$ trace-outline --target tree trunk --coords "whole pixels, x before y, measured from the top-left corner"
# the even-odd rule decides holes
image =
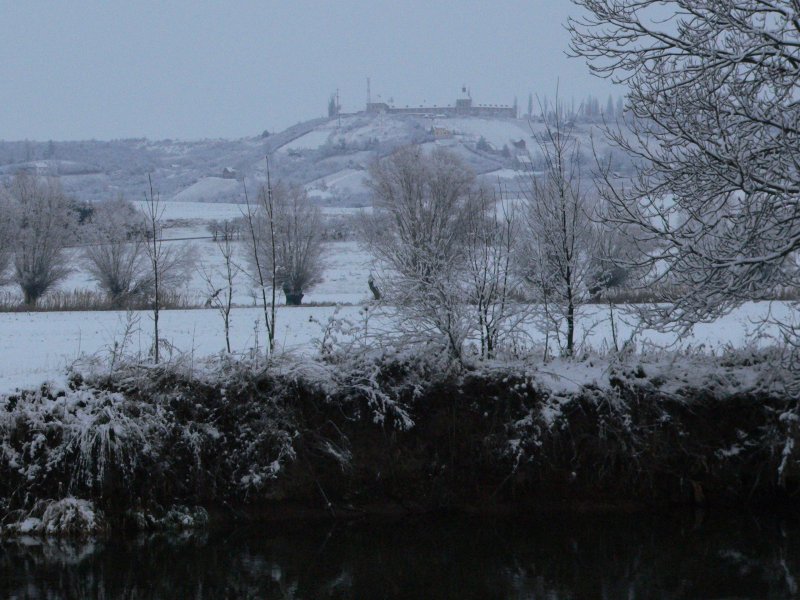
[[[300,306],[302,303],[302,299],[304,295],[301,291],[293,291],[284,289],[284,292],[286,301],[286,305],[291,306]]]
[[[574,352],[574,331],[575,325],[574,310],[575,312],[574,304],[572,300],[572,295],[570,292],[567,315],[567,346],[566,350],[569,357],[572,357]]]

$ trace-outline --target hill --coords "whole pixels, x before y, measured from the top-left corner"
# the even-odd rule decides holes
[[[320,202],[354,206],[369,203],[364,181],[369,164],[404,145],[417,144],[426,147],[444,146],[457,153],[485,180],[492,183],[502,181],[504,186],[513,190],[515,178],[537,168],[540,152],[535,138],[544,132],[543,122],[497,116],[459,116],[443,114],[392,114],[363,112],[301,122],[282,132],[241,139],[167,140],[128,139],[105,141],[70,141],[62,142],[0,141],[0,177],[9,177],[20,169],[60,177],[65,188],[71,194],[86,201],[100,201],[121,194],[133,199],[142,198],[149,173],[163,199],[214,202],[230,202],[242,199],[241,181],[246,181],[254,188],[266,179],[265,156],[270,155],[272,173],[275,178],[303,186]],[[587,170],[592,166],[590,137],[600,141],[598,148],[602,157],[611,151],[603,141],[597,122],[578,121],[573,132],[579,136]]]

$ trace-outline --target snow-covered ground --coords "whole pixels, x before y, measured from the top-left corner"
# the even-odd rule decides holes
[[[128,321],[125,312],[53,312],[49,313],[0,313],[0,393],[11,391],[18,387],[37,386],[47,379],[62,383],[65,379],[65,369],[83,354],[109,356],[115,343],[122,344]],[[215,310],[164,310],[160,316],[161,336],[182,353],[193,353],[198,357],[211,355],[224,349],[224,335],[221,318]],[[335,311],[333,307],[302,308],[280,309],[276,328],[278,349],[312,348],[312,339],[320,335],[321,328],[313,319],[326,320]],[[263,311],[257,308],[240,308],[232,311],[232,347],[239,352],[264,344]],[[149,312],[136,312],[131,334],[126,342],[126,352],[146,354],[151,343],[152,323]],[[347,311],[356,313],[358,309]],[[255,326],[258,321],[258,334]]]
[[[360,169],[354,169],[348,168],[340,171],[330,176],[321,178],[310,183],[305,186],[308,193],[311,198],[323,200],[331,200],[338,198],[367,193],[368,189],[365,183],[367,176],[367,171]]]
[[[312,131],[286,144],[280,148],[279,152],[287,152],[314,149],[327,143],[334,130],[332,126],[328,125]]]
[[[0,313],[0,393],[24,386],[35,386],[46,380],[64,381],[67,366],[82,354],[105,355],[121,340],[126,323],[125,314],[113,312]],[[304,303],[343,303],[338,315],[354,322],[361,321],[361,306],[371,298],[367,283],[371,267],[371,259],[355,241],[325,243],[323,282],[305,294]],[[677,345],[675,336],[648,331],[636,334],[639,345],[648,344],[720,348],[727,344],[742,346],[754,337],[757,323],[770,309],[769,303],[750,303],[713,324],[700,325]],[[173,343],[178,351],[200,357],[218,352],[225,347],[221,319],[214,310],[178,310],[164,312],[162,318],[163,337]],[[231,219],[241,216],[242,205],[217,203],[164,202],[164,219],[180,225],[167,230],[167,238],[202,238],[208,236],[206,226],[209,221]],[[280,308],[277,328],[279,348],[296,351],[309,351],[315,348],[313,340],[321,335],[320,321],[324,322],[336,310],[332,307]],[[236,277],[234,302],[239,305],[232,314],[232,346],[238,352],[256,346],[255,322],[259,321],[259,346],[264,343],[262,313],[255,305],[252,282],[244,271]],[[612,346],[607,307],[584,307],[576,340],[599,350]],[[193,243],[198,264],[209,272],[216,287],[222,287],[222,259],[214,243],[207,238],[183,243]],[[81,265],[79,249],[73,249],[75,270],[60,286],[62,290],[96,289],[95,284]],[[150,344],[150,322],[148,313],[140,313],[128,350],[145,352]],[[184,291],[202,305],[210,293],[199,268]],[[771,317],[786,322],[792,321],[792,308],[785,304],[773,302]],[[617,322],[619,344],[630,338],[633,319],[623,318]],[[329,215],[353,214],[359,209],[324,208]],[[529,339],[532,344],[542,341],[542,336],[530,326]],[[236,259],[244,269],[246,262],[243,250]],[[378,322],[371,323],[373,333]]]
[[[530,148],[534,142],[530,128],[527,122],[523,120],[474,118],[450,118],[437,120],[437,125],[448,129],[456,135],[465,135],[472,139],[483,137],[486,141],[497,149],[501,149],[505,144],[510,146],[513,141],[524,140]]]
[[[52,313],[0,313],[0,393],[6,393],[20,387],[37,386],[47,379],[63,385],[68,366],[84,354],[107,359],[115,343],[121,344],[128,321],[124,312],[56,312]],[[786,322],[792,322],[793,308],[786,303],[748,303],[714,323],[697,325],[691,335],[679,341],[674,335],[647,331],[639,332],[634,339],[639,349],[645,349],[648,345],[721,351],[727,345],[740,346],[749,342],[765,345],[771,342],[768,338],[755,339],[756,323],[771,311],[771,317]],[[221,318],[216,311],[204,309],[164,311],[161,316],[161,336],[173,345],[177,352],[196,358],[218,353],[224,349],[224,336]],[[317,307],[279,308],[277,320],[277,341],[279,350],[299,352],[316,352],[326,322],[334,314],[357,325],[364,323],[362,307],[357,305],[337,308],[330,306]],[[241,353],[264,343],[263,312],[258,308],[235,308],[232,315],[232,348]],[[607,308],[600,306],[587,306],[582,309],[578,324],[578,339],[583,347],[602,349],[612,344]],[[134,313],[136,321],[127,342],[126,351],[146,353],[150,345],[152,324],[148,312]],[[369,334],[380,336],[380,330],[392,327],[389,317],[376,314],[369,321]],[[619,310],[617,326],[620,343],[629,338],[634,331],[630,319],[620,318]],[[529,331],[531,343],[541,342],[544,336],[531,327]]]
[[[211,239],[207,226],[209,222],[239,219],[246,206],[234,203],[162,202],[163,220],[167,226],[164,233],[165,240],[179,240],[168,243],[192,245],[196,262],[195,268],[184,291],[189,298],[201,303],[208,297],[209,289],[203,272],[209,273],[216,289],[223,286],[224,278],[222,274],[223,260],[218,247]],[[304,301],[318,303],[358,303],[370,294],[367,284],[370,268],[370,258],[355,241],[326,242],[323,256],[324,266],[323,281],[307,293]],[[236,275],[234,303],[247,306],[254,303],[252,291],[253,283],[247,273],[246,241],[238,240],[233,242],[236,250],[235,262],[242,270]],[[97,286],[84,266],[81,248],[70,248],[72,271],[58,286],[61,291],[86,290],[96,290]],[[327,206],[321,208],[323,214],[332,217],[345,217],[370,208],[362,209]],[[0,286],[0,291],[18,295],[20,290],[14,285]],[[137,202],[138,207],[144,202]]]
[[[189,201],[165,201],[160,203],[160,207],[163,211],[162,217],[165,221],[176,220],[206,221],[219,220],[230,220],[242,217],[243,204],[231,203],[213,203]],[[132,201],[141,211],[145,209],[145,201]]]
[[[184,189],[174,196],[173,201],[180,202],[210,202],[229,201],[237,199],[243,195],[242,187],[242,183],[234,179],[229,179],[218,177],[205,177],[190,186]]]

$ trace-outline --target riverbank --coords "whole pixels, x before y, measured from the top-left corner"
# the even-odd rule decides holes
[[[558,509],[636,511],[678,506],[791,507],[800,491],[800,411],[791,373],[782,369],[774,353],[765,351],[713,357],[694,355],[552,361],[547,364],[478,364],[458,369],[435,358],[402,353],[328,357],[324,359],[281,357],[268,363],[219,358],[202,365],[124,365],[108,373],[74,374],[67,389],[42,388],[2,397],[0,405],[0,507],[4,534],[87,535],[114,528],[155,529],[205,526],[209,514],[244,519],[297,515],[345,518],[367,514],[449,513],[492,514]]]

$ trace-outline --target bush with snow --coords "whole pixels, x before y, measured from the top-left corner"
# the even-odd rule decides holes
[[[7,533],[69,534],[102,529],[101,510],[108,520],[141,529],[192,528],[207,523],[207,509],[256,510],[288,504],[328,510],[390,502],[415,510],[511,503],[591,502],[648,504],[705,502],[730,503],[785,501],[800,489],[800,405],[790,390],[791,374],[776,367],[774,354],[681,355],[640,355],[618,360],[598,357],[537,363],[477,363],[460,369],[443,354],[348,348],[347,352],[330,351],[318,360],[279,354],[267,361],[223,355],[197,369],[180,363],[159,365],[123,364],[111,375],[101,372],[73,378],[72,388],[58,392],[45,388],[0,398],[0,497]]]
[[[21,514],[19,519],[5,524],[0,531],[6,534],[18,534],[63,537],[86,538],[102,532],[106,526],[103,513],[97,509],[92,501],[71,497],[67,497],[60,500],[46,500],[37,502],[29,512]]]

